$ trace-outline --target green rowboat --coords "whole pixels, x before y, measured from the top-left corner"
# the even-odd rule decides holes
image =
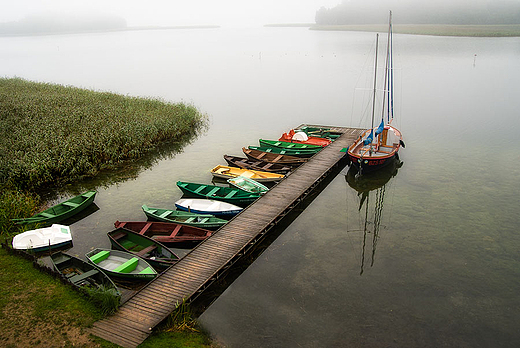
[[[248,146],[249,149],[254,150],[270,153],[300,157],[311,157],[322,149],[322,147],[321,147],[314,149],[284,149],[276,147],[266,147]]]
[[[342,133],[332,131],[330,128],[304,126],[304,127],[301,128],[294,131],[297,132],[303,132],[310,136],[325,138],[330,138],[328,139],[334,140],[340,137]]]
[[[229,179],[226,181],[230,184],[246,192],[258,194],[262,195],[269,191],[269,188],[262,184],[252,179],[242,176],[237,176],[239,177]]]
[[[88,191],[84,193],[69,199],[43,211],[28,218],[14,219],[11,220],[17,224],[46,224],[57,223],[72,217],[82,211],[93,203],[97,191]]]
[[[175,253],[165,246],[149,237],[124,228],[119,228],[107,233],[112,246],[112,249],[126,251],[141,257],[147,261],[150,265],[156,269],[165,269],[177,262],[179,258]]]
[[[260,146],[265,147],[273,147],[285,149],[298,149],[296,150],[307,149],[318,150],[322,148],[322,146],[318,145],[300,143],[290,142],[275,140],[271,140],[259,139]]]
[[[151,265],[142,258],[130,253],[123,251],[97,248],[84,255],[90,263],[103,270],[108,276],[131,281],[148,281],[154,279],[158,273]]]
[[[148,218],[165,222],[170,222],[214,230],[219,228],[227,223],[228,221],[223,219],[217,218],[212,215],[192,213],[183,211],[154,208],[150,208],[143,204],[142,209]]]
[[[255,193],[247,192],[238,188],[225,187],[213,185],[202,184],[178,181],[177,185],[182,192],[188,197],[192,197],[212,199],[226,202],[242,206],[251,204],[253,202],[261,196],[259,193]]]

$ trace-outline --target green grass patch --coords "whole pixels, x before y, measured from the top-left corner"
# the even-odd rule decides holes
[[[394,33],[420,35],[447,36],[485,37],[515,37],[520,36],[520,25],[447,25],[441,24],[437,25],[401,24],[394,24],[393,29]],[[389,30],[387,25],[314,25],[309,29],[314,30],[349,31],[385,32]]]

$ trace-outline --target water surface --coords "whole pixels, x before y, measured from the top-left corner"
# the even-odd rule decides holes
[[[406,148],[401,151],[402,168],[381,187],[373,189],[360,207],[361,195],[347,182],[345,169],[253,264],[200,317],[202,324],[219,342],[230,347],[518,347],[520,342],[517,324],[520,320],[520,268],[518,224],[520,158],[517,137],[520,105],[516,85],[520,78],[520,38],[461,38],[395,35],[397,113],[395,124],[403,131]],[[9,38],[0,38],[0,74],[133,95],[161,97],[169,101],[189,101],[211,116],[210,130],[177,152],[141,170],[136,178],[115,184],[85,183],[98,188],[97,211],[73,225],[74,253],[82,255],[93,247],[109,247],[107,235],[115,220],[144,220],[141,205],[171,207],[181,195],[174,183],[179,180],[209,183],[211,167],[224,163],[222,154],[241,155],[240,147],[256,144],[258,138],[275,138],[292,127],[304,123],[362,127],[367,122],[357,110],[356,100],[366,80],[362,73],[369,71],[374,39],[373,33],[308,31],[304,28],[252,28],[243,30],[222,28],[207,30],[178,30]]]

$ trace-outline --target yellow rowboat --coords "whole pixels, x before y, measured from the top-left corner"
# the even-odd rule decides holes
[[[212,175],[217,178],[225,179],[226,180],[240,176],[246,177],[262,183],[271,182],[276,182],[281,180],[285,175],[273,173],[246,169],[219,165],[211,170]]]

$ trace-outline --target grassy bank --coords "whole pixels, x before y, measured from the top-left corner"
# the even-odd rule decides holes
[[[515,37],[520,36],[520,25],[437,25],[393,24],[394,33],[420,35],[447,36],[485,37]],[[314,25],[309,28],[315,30],[346,31],[386,32],[388,29],[388,25]]]
[[[123,164],[130,163],[150,154],[160,145],[187,139],[194,136],[207,125],[207,117],[191,105],[168,103],[157,99],[128,97],[50,84],[36,83],[18,79],[0,79],[0,240],[4,240],[20,231],[9,219],[29,216],[38,211],[43,203],[37,193],[44,187],[58,188],[65,183],[77,181],[104,171],[115,170]],[[2,289],[0,300],[0,347],[115,347],[110,343],[89,336],[86,328],[103,316],[102,310],[87,298],[51,276],[33,267],[32,262],[0,249],[0,285]],[[212,347],[207,336],[196,331],[196,324],[178,326],[174,319],[143,343],[141,347]]]

